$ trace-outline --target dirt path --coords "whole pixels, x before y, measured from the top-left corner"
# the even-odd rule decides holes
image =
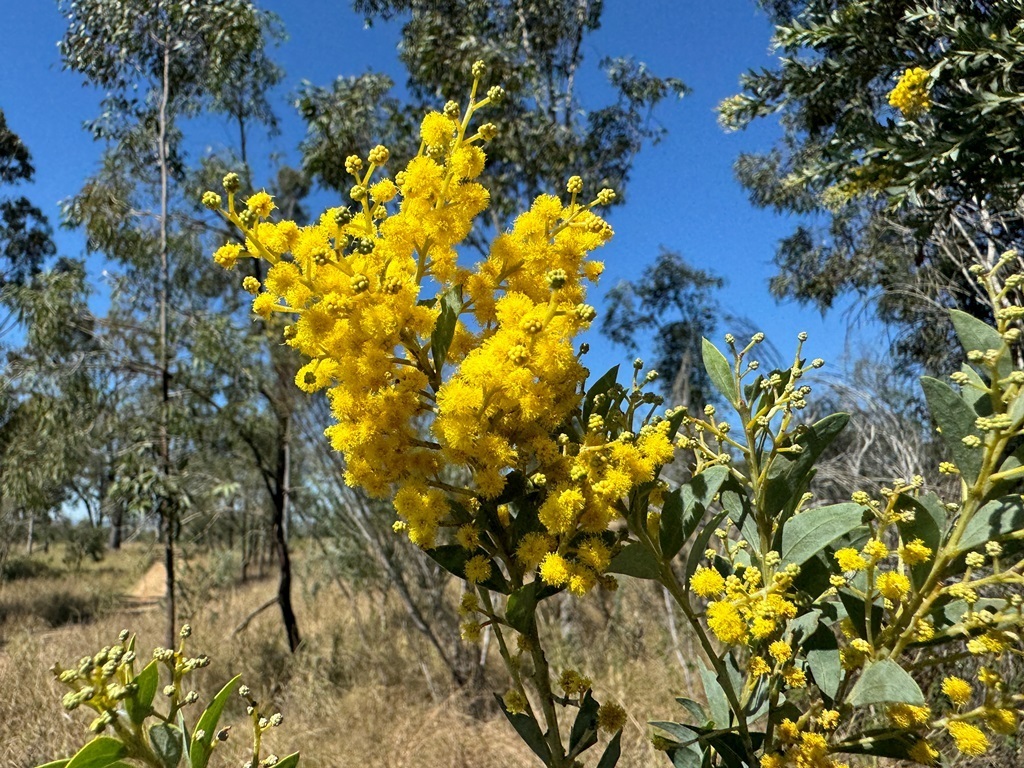
[[[125,596],[126,603],[132,608],[144,608],[154,606],[162,600],[166,593],[166,571],[162,562],[158,561],[153,563],[146,572]]]

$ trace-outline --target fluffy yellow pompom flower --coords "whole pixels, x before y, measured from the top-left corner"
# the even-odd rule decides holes
[[[792,648],[785,640],[779,640],[769,644],[769,654],[778,662],[783,663],[789,660],[792,656]]]
[[[755,656],[750,659],[747,669],[748,673],[751,677],[758,677],[769,674],[771,669],[765,659],[759,656]]]
[[[545,556],[540,564],[540,577],[546,584],[557,587],[565,584],[568,582],[570,575],[569,565],[565,558],[556,553],[550,553]]]
[[[930,709],[926,706],[917,706],[904,703],[899,703],[888,706],[885,713],[893,724],[902,729],[911,729],[926,722],[931,715]]]
[[[735,645],[745,642],[747,638],[747,627],[737,607],[730,602],[724,601],[710,603],[707,610],[707,622],[708,626],[720,641],[728,645]]]
[[[908,593],[911,584],[905,575],[892,571],[888,571],[879,576],[877,582],[878,589],[883,596],[895,602],[899,601]]]
[[[932,765],[936,764],[940,753],[925,739],[919,739],[911,748],[908,752],[910,759],[919,764],[926,765]]]
[[[598,728],[609,733],[614,733],[622,729],[625,724],[627,715],[625,710],[617,704],[613,703],[607,703],[601,705],[598,710],[597,717],[597,722]]]
[[[889,104],[899,110],[908,119],[914,119],[930,109],[931,105],[930,94],[930,76],[927,70],[919,67],[914,67],[904,71],[897,84],[888,96]]]
[[[960,707],[966,704],[970,699],[972,695],[972,687],[967,681],[959,677],[953,676],[944,678],[941,687],[942,692],[946,695],[955,706]]]
[[[468,560],[465,565],[465,574],[467,582],[474,584],[484,581],[491,576],[492,570],[492,566],[486,556],[482,555],[476,555]]]
[[[932,556],[932,549],[926,546],[921,538],[917,538],[899,548],[899,555],[907,565],[914,566],[928,561]]]
[[[865,570],[868,563],[855,549],[849,548],[844,548],[837,551],[834,556],[841,570],[845,572]]]
[[[455,121],[438,112],[429,112],[421,123],[420,135],[425,144],[429,146],[442,146],[447,144],[452,138],[458,126]]]
[[[977,727],[972,724],[961,721],[955,721],[947,724],[947,729],[957,748],[961,753],[970,756],[981,756],[989,749],[989,741],[983,732]]]
[[[246,202],[246,206],[248,210],[262,218],[267,218],[276,207],[274,203],[271,195],[264,191],[260,191],[249,197]]]
[[[863,554],[872,561],[877,561],[889,556],[889,551],[884,542],[874,539],[866,544],[863,549]]]
[[[215,251],[213,256],[214,260],[217,264],[225,269],[232,270],[243,251],[243,247],[235,243],[229,243],[222,246]]]
[[[690,582],[691,590],[701,597],[714,597],[722,594],[725,589],[725,579],[716,569],[703,566],[699,566],[691,577]]]

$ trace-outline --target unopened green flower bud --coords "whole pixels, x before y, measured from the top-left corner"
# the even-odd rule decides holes
[[[236,193],[240,188],[240,179],[238,174],[233,172],[225,175],[222,181],[223,187],[227,193],[232,194]]]
[[[477,60],[472,64],[471,71],[473,78],[478,79],[482,78],[486,74],[487,70],[486,63],[482,60]]]
[[[368,153],[368,158],[371,163],[379,167],[384,165],[388,162],[390,154],[388,149],[382,145],[377,145]]]
[[[555,269],[547,273],[546,278],[548,285],[551,290],[559,290],[566,284],[568,277],[564,269]]]
[[[353,218],[353,214],[348,207],[341,207],[335,214],[335,223],[339,226],[344,226],[351,222]]]
[[[256,224],[258,220],[258,215],[253,211],[246,209],[238,213],[238,218],[243,227],[248,230],[253,228]]]
[[[460,114],[460,108],[457,102],[450,100],[444,105],[443,112],[444,116],[450,119],[457,119]]]
[[[352,289],[355,293],[361,293],[369,289],[369,280],[365,275],[357,274],[352,277],[350,282]]]
[[[494,104],[499,104],[505,99],[505,90],[500,86],[497,85],[490,88],[487,95],[488,99]]]
[[[367,197],[367,190],[364,186],[357,184],[350,189],[350,195],[351,199],[358,202]]]
[[[353,175],[357,175],[363,168],[363,161],[358,155],[349,155],[345,161],[345,166],[346,172]]]
[[[483,140],[489,142],[494,140],[498,134],[498,127],[492,123],[485,123],[478,128],[478,133]]]
[[[597,204],[604,206],[611,204],[616,198],[616,193],[611,188],[605,188],[600,191],[597,196],[596,199]]]
[[[222,205],[222,199],[220,195],[212,191],[206,191],[202,196],[201,201],[203,206],[211,210],[219,210]]]

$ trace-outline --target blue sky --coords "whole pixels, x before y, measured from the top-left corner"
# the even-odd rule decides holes
[[[656,116],[669,132],[659,145],[646,148],[636,160],[627,202],[611,214],[616,236],[600,255],[608,267],[593,300],[600,310],[602,294],[619,280],[636,277],[663,247],[678,251],[694,265],[720,274],[728,281],[719,298],[732,314],[744,316],[765,331],[787,358],[797,331],[806,330],[812,335],[805,351],[838,364],[846,349],[878,344],[879,329],[871,324],[849,335],[841,308],[822,318],[814,309],[776,303],[767,292],[775,244],[792,226],[782,217],[753,208],[732,174],[732,163],[740,152],[768,148],[779,133],[776,124],[767,120],[740,134],[725,134],[716,123],[714,107],[723,98],[736,92],[739,75],[747,69],[771,65],[770,25],[751,0],[643,0],[606,0],[602,29],[585,40],[586,73],[579,82],[583,102],[598,103],[604,86],[596,64],[604,56],[633,55],[659,74],[681,77],[693,90],[681,101],[663,104]],[[102,148],[82,128],[83,122],[96,116],[101,93],[83,86],[78,75],[62,71],[56,46],[65,26],[54,1],[0,0],[0,49],[6,52],[0,99],[10,127],[21,136],[33,154],[37,181],[25,191],[57,224],[60,216],[59,201],[73,194],[98,163]],[[339,75],[353,75],[372,69],[386,72],[401,84],[405,77],[395,51],[399,33],[398,24],[377,24],[367,29],[345,0],[266,0],[259,5],[279,14],[290,37],[275,54],[287,74],[273,101],[282,120],[282,135],[255,143],[251,156],[277,154],[294,163],[304,127],[291,105],[291,95],[302,80],[325,85]],[[228,128],[204,122],[191,127],[190,143],[200,152],[233,141]],[[626,356],[593,334],[590,365],[597,373]],[[84,249],[80,234],[58,229],[60,252],[77,257]]]

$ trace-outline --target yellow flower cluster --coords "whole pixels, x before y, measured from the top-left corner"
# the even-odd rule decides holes
[[[930,76],[928,71],[917,66],[904,71],[895,87],[888,95],[888,103],[897,109],[908,119],[915,119],[931,108],[930,92]]]
[[[701,566],[693,574],[690,585],[693,592],[705,598],[719,598],[708,603],[706,614],[707,625],[719,640],[728,645],[756,644],[778,635],[788,620],[796,616],[797,608],[788,595],[792,582],[792,574],[785,572],[776,573],[768,586],[762,585],[762,573],[757,568],[747,568],[742,571],[742,577],[735,575],[723,577],[714,569]],[[775,642],[770,644],[769,651],[778,662],[788,661],[789,655],[782,659],[784,643]],[[792,675],[794,682],[798,682],[798,676]]]
[[[346,161],[355,208],[332,208],[310,226],[268,221],[275,203],[264,191],[250,196],[243,208],[236,206],[237,177],[225,182],[227,209],[221,210],[221,196],[208,192],[202,200],[244,231],[245,244],[226,244],[213,257],[228,270],[246,256],[270,264],[264,280],[248,275],[242,287],[254,294],[253,311],[265,320],[280,312],[296,319],[284,329],[284,340],[309,360],[297,373],[296,384],[308,393],[326,389],[335,422],[325,432],[346,461],[346,481],[378,497],[392,496],[403,529],[417,545],[432,548],[442,527],[458,528],[457,542],[475,552],[481,542],[474,519],[502,493],[513,472],[528,478],[543,494],[538,518],[544,529],[519,540],[515,562],[529,570],[537,567],[544,582],[582,594],[597,584],[612,555],[600,536],[618,514],[616,504],[639,484],[650,481],[673,453],[667,420],[645,423],[636,434],[604,425],[600,415],[573,429],[565,426],[578,414],[587,373],[573,347],[574,338],[592,323],[597,313],[585,303],[585,283],[598,280],[604,265],[586,257],[612,237],[612,229],[592,209],[615,198],[612,190],[601,190],[589,205],[576,201],[584,186],[579,176],[568,180],[569,201],[544,194],[491,244],[487,257],[470,270],[459,264],[458,249],[489,202],[487,189],[477,181],[487,161],[482,145],[497,133],[493,124],[469,132],[472,115],[502,94],[499,87],[477,102],[478,78],[464,115],[453,105],[427,115],[421,125],[421,150],[395,178],[373,178],[390,154],[383,146]],[[490,562],[470,560],[474,583],[490,577]],[[436,289],[435,299],[424,298],[425,289]]]
[[[821,733],[801,729],[793,720],[785,719],[779,724],[778,731],[779,741],[782,751],[762,756],[760,762],[761,768],[848,768],[848,764],[830,755],[827,737]]]

